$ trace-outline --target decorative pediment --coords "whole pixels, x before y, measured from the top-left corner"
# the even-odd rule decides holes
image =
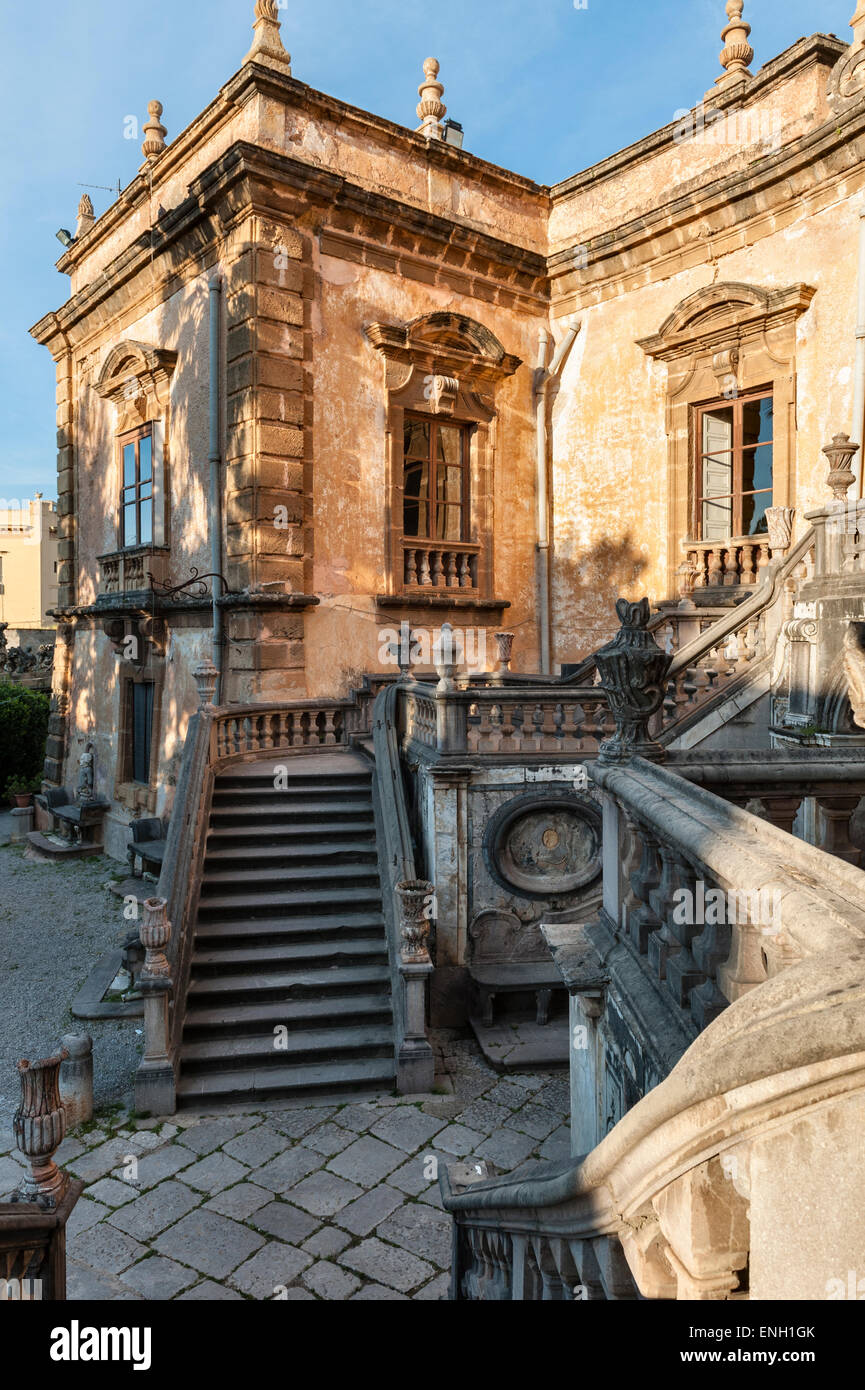
[[[817,290],[801,283],[786,288],[769,290],[745,283],[724,282],[706,287],[692,294],[678,304],[655,335],[638,341],[638,345],[651,357],[664,361],[671,361],[695,350],[732,352],[738,342],[794,323],[809,307]]]
[[[160,401],[165,397],[177,359],[177,353],[131,340],[125,340],[110,351],[93,385],[95,390],[102,398],[120,405],[151,395]]]
[[[443,311],[421,317],[405,325],[369,324],[365,331],[370,341],[389,363],[402,364],[408,368],[418,368],[434,377],[496,382],[512,375],[522,363],[518,357],[508,354],[492,332],[476,321],[464,315]]]

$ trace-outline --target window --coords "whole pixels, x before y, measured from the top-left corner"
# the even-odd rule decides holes
[[[152,428],[149,424],[120,438],[121,464],[121,484],[120,525],[121,545],[122,549],[153,544],[153,503],[154,485]]]
[[[696,538],[708,541],[719,541],[767,534],[766,510],[773,505],[773,393],[763,391],[729,402],[717,402],[697,409],[696,434],[698,453],[696,476]]]
[[[440,422],[434,419],[406,416],[404,430],[403,533],[405,537],[458,543],[468,540],[470,427]]]
[[[131,781],[146,785],[150,783],[151,767],[151,755],[154,697],[154,682],[133,681],[128,683],[129,715],[128,719],[129,743],[129,768]]]

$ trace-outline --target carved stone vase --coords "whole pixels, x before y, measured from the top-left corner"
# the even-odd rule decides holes
[[[64,1195],[69,1181],[68,1175],[54,1162],[53,1156],[66,1134],[66,1111],[61,1099],[59,1081],[61,1063],[67,1059],[68,1053],[64,1047],[57,1055],[34,1063],[24,1059],[17,1064],[21,1085],[21,1101],[14,1117],[14,1131],[18,1148],[30,1162],[31,1174],[22,1180],[15,1195],[17,1201],[34,1202],[49,1208],[56,1206]]]
[[[143,903],[143,915],[139,933],[141,942],[145,949],[145,959],[142,971],[142,979],[158,979],[170,977],[170,965],[165,955],[165,949],[171,937],[171,927],[166,914],[167,904],[164,899],[151,898]]]
[[[649,734],[649,722],[661,706],[665,691],[665,679],[673,658],[658,646],[648,628],[650,613],[648,598],[635,603],[620,599],[615,607],[622,625],[616,637],[595,655],[596,665],[616,723],[616,733],[602,744],[599,751],[599,761],[606,763],[621,762],[637,756],[659,761],[664,758],[664,750]]]
[[[434,892],[433,883],[422,880],[404,880],[395,887],[399,904],[403,960],[426,960],[428,955],[427,944],[431,923],[428,911]]]

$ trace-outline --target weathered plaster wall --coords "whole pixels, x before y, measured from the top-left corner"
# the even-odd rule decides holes
[[[524,365],[496,390],[494,489],[494,593],[511,601],[503,622],[516,631],[514,668],[531,670],[537,659],[534,588],[535,477],[531,365],[535,360],[540,319],[479,302],[440,286],[424,285],[321,253],[316,246],[314,260],[316,292],[312,313],[314,400],[313,589],[322,603],[308,618],[307,678],[310,694],[344,695],[353,673],[382,670],[381,632],[399,626],[400,614],[375,610],[375,595],[386,593],[387,479],[387,397],[384,363],[363,332],[366,325],[378,321],[401,324],[442,309],[471,316],[495,333],[507,351],[520,357]],[[432,613],[428,624],[436,627],[442,618]],[[496,657],[491,637],[487,645],[491,661]],[[478,626],[490,620],[478,615]]]

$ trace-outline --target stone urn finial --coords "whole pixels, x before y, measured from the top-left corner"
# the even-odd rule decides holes
[[[851,442],[847,434],[841,433],[833,437],[832,443],[824,448],[823,452],[830,464],[830,470],[827,481],[835,499],[844,503],[849,487],[855,482],[856,476],[850,465],[860,446]]]
[[[616,731],[613,737],[601,744],[598,760],[605,763],[621,762],[637,756],[659,761],[665,756],[663,748],[648,734],[649,721],[660,708],[665,694],[665,679],[673,657],[658,646],[648,628],[650,609],[648,599],[644,598],[636,603],[621,599],[617,602],[616,611],[622,625],[615,638],[595,654],[595,662],[616,723]]]
[[[787,507],[771,507],[766,510],[769,544],[773,554],[784,554],[790,547],[792,539],[793,524],[795,516],[795,509]]]
[[[63,1047],[56,1056],[32,1063],[25,1059],[17,1063],[21,1086],[21,1100],[13,1122],[17,1146],[30,1162],[31,1174],[22,1180],[14,1195],[14,1201],[35,1202],[44,1207],[53,1208],[62,1200],[69,1182],[68,1176],[54,1161],[54,1155],[66,1133],[66,1112],[61,1099],[59,1081],[61,1064],[68,1058],[68,1051]]]
[[[433,656],[436,671],[439,677],[437,689],[439,693],[449,693],[456,689],[455,676],[459,666],[459,650],[452,625],[446,622],[442,626],[433,646]]]
[[[287,75],[291,76],[291,59],[282,42],[280,31],[281,27],[278,17],[278,6],[276,0],[256,0],[255,8],[254,37],[251,47],[244,59],[244,64],[255,61],[278,67]]]
[[[715,84],[721,87],[751,76],[749,66],[756,54],[748,41],[752,26],[743,20],[744,0],[727,0],[726,9],[728,23],[722,31],[721,37],[725,45],[720,55],[720,61],[725,71]]]
[[[193,671],[193,677],[196,683],[200,708],[205,709],[214,709],[213,703],[218,677],[218,670],[210,659],[204,658]]]
[[[499,673],[502,674],[509,671],[515,634],[507,631],[498,631],[493,634],[497,646],[498,656],[498,665]]]
[[[165,950],[171,937],[171,927],[167,917],[167,903],[165,899],[151,898],[143,902],[143,914],[139,932],[141,943],[145,950],[145,958],[140,977],[142,982],[167,981],[170,977],[170,964],[165,955]]]
[[[77,213],[76,238],[83,237],[95,224],[95,218],[93,205],[90,197],[85,191],[80,198]]]
[[[419,86],[418,91],[421,99],[416,109],[421,122],[417,132],[429,139],[442,139],[442,133],[440,124],[448,110],[441,100],[444,89],[443,84],[437,80],[440,69],[438,61],[431,57],[424,60],[423,69],[426,80]]]
[[[397,885],[396,890],[399,905],[400,919],[401,954],[404,961],[425,961],[429,959],[427,944],[431,923],[431,907],[434,897],[434,887],[431,882],[423,880],[404,880]]]
[[[141,148],[146,160],[152,164],[166,149],[165,136],[167,132],[160,119],[163,112],[163,104],[157,100],[153,100],[148,103],[149,120],[143,127],[145,138]]]

